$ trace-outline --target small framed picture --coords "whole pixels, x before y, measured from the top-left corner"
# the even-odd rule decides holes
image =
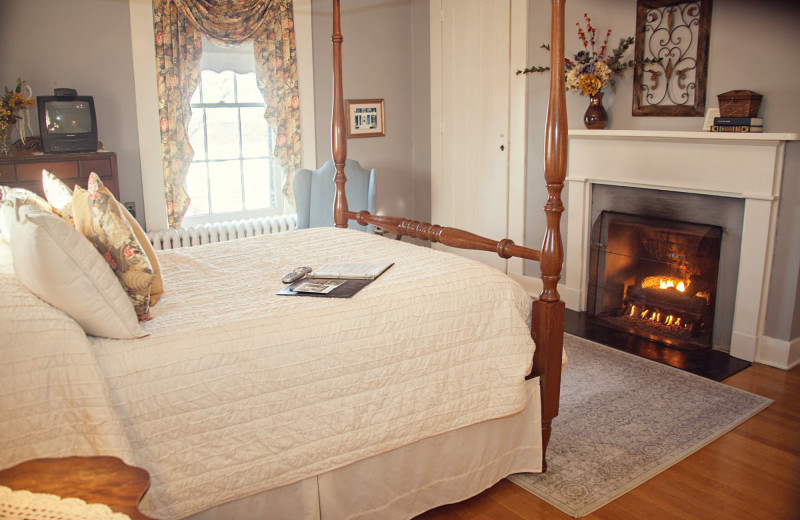
[[[346,100],[346,111],[348,124],[346,133],[348,138],[385,136],[384,109],[384,99],[361,99],[359,100]]]

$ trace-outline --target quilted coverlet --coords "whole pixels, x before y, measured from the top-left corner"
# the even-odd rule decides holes
[[[152,486],[141,509],[163,519],[179,518],[224,502],[297,481],[438,434],[519,411],[524,404],[524,377],[530,370],[533,348],[529,330],[530,299],[522,288],[500,272],[472,260],[356,231],[316,228],[159,253],[166,292],[143,327],[149,336],[134,340],[113,340],[82,336],[64,315],[53,327],[38,316],[15,317],[14,334],[41,338],[33,356],[20,347],[0,364],[0,406],[17,420],[2,425],[0,464],[5,466],[35,456],[94,453],[114,454],[151,472]],[[282,275],[298,265],[318,266],[329,260],[393,260],[394,267],[350,299],[279,296]],[[55,396],[76,411],[63,414],[64,428],[82,433],[64,449],[65,438],[50,426],[52,412],[33,398]],[[15,304],[3,296],[0,314],[4,328]],[[81,400],[72,399],[76,371],[92,384],[81,382]],[[41,435],[33,446],[19,445],[27,430]],[[4,448],[12,441],[18,443],[9,455]],[[61,350],[81,352],[65,359]],[[85,432],[85,422],[94,425],[91,434]],[[13,279],[6,273],[3,290]],[[51,314],[59,312],[40,302]]]

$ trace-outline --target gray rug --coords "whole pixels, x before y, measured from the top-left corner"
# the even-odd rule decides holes
[[[565,335],[565,347],[569,360],[562,376],[562,392],[559,416],[553,421],[553,430],[547,454],[548,470],[543,474],[519,474],[508,477],[511,481],[573,517],[585,516],[683,459],[767,407],[772,400],[573,336]]]

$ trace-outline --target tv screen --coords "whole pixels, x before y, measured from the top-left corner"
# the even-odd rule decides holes
[[[69,133],[82,133],[91,132],[92,126],[91,112],[89,105],[86,101],[52,101],[45,104],[45,111],[46,131],[50,133],[66,134]]]
[[[76,96],[38,96],[37,102],[42,148],[45,153],[53,153],[97,151],[97,130],[94,104],[92,96]]]

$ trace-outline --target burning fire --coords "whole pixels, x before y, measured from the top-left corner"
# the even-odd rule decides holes
[[[692,330],[692,325],[684,322],[681,317],[670,314],[663,313],[659,311],[645,308],[641,309],[634,304],[631,304],[626,314],[628,317],[637,318],[651,322],[660,324],[671,327]]]
[[[641,287],[644,289],[660,289],[664,290],[672,288],[682,293],[686,291],[690,283],[689,281],[683,280],[677,278],[658,276],[652,276],[647,278],[642,282]]]

